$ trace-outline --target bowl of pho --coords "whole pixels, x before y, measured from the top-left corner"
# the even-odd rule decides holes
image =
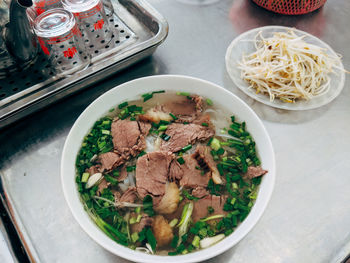
[[[226,251],[239,242],[253,227],[258,221],[266,207],[272,193],[275,177],[275,158],[270,138],[262,122],[248,105],[233,94],[221,87],[206,81],[186,76],[164,75],[137,79],[115,87],[98,98],[87,107],[73,125],[64,145],[61,163],[61,177],[64,194],[73,215],[82,228],[90,237],[107,250],[126,259],[139,262],[193,262],[208,259]]]

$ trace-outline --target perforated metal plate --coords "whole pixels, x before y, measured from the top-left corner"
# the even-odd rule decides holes
[[[0,99],[2,100],[20,92],[30,87],[49,79],[54,75],[54,71],[45,56],[41,51],[35,61],[25,70],[20,69],[20,68],[13,72],[7,72],[4,78],[0,79]],[[131,45],[135,41],[137,37],[134,32],[115,15],[113,17],[109,17],[109,22],[113,32],[111,41],[107,42],[102,49],[97,49],[86,36],[83,36],[86,44],[86,48],[93,58],[92,61],[97,61],[103,58],[104,53],[111,50],[115,51],[119,50],[127,45]]]

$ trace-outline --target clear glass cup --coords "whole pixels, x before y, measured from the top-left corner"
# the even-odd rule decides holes
[[[62,4],[60,0],[33,0],[33,6],[35,10],[37,16],[50,9],[57,8],[62,8]]]
[[[63,7],[67,10],[73,13],[78,22],[80,29],[84,35],[85,41],[88,46],[97,50],[107,45],[112,39],[112,30],[109,24],[105,11],[102,0],[62,0]]]
[[[38,38],[39,43],[43,52],[47,57],[52,67],[57,75],[68,75],[80,70],[87,68],[90,63],[91,57],[86,50],[82,37],[82,35],[79,29],[73,14],[61,8],[55,8],[44,12],[35,19],[34,24],[34,31]]]

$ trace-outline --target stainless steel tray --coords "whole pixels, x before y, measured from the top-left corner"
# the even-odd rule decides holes
[[[45,106],[70,94],[86,87],[111,75],[152,54],[158,45],[164,41],[168,33],[168,24],[164,18],[144,0],[112,0],[115,11],[114,17],[109,17],[109,22],[112,26],[115,32],[112,44],[107,45],[103,50],[98,50],[91,46],[87,47],[92,55],[92,62],[89,67],[85,70],[68,77],[61,78],[57,78],[51,70],[46,60],[43,56],[39,55],[35,62],[27,69],[21,72],[9,73],[6,78],[0,80],[0,128],[5,126]]]

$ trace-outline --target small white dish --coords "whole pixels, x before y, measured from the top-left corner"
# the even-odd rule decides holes
[[[333,49],[327,44],[318,38],[301,30],[293,29],[296,34],[299,36],[305,35],[304,41],[325,48],[327,53],[331,56],[337,58],[337,68],[334,68],[334,73],[331,73],[330,89],[326,94],[316,97],[308,101],[304,100],[300,100],[294,103],[289,103],[276,99],[271,102],[269,96],[262,94],[256,94],[255,89],[249,89],[249,84],[241,78],[241,71],[238,67],[238,62],[241,61],[243,54],[248,54],[256,51],[253,40],[260,31],[264,37],[272,37],[274,32],[286,32],[292,29],[291,27],[275,26],[266,26],[253,29],[241,34],[233,40],[227,49],[225,57],[226,69],[230,77],[236,86],[246,94],[256,100],[267,105],[277,108],[289,110],[307,110],[317,108],[327,104],[336,98],[343,89],[345,80],[345,72],[341,60]]]
[[[137,262],[160,263],[197,262],[211,258],[229,249],[240,241],[254,226],[262,215],[269,201],[273,190],[275,178],[275,156],[270,138],[262,122],[250,107],[235,95],[223,88],[207,81],[185,76],[162,75],[137,79],[118,86],[103,94],[88,106],[75,122],[68,135],[63,150],[61,162],[61,178],[64,195],[74,217],[86,233],[100,245],[115,255]],[[233,115],[246,122],[247,128],[255,140],[262,165],[269,172],[263,177],[256,202],[246,219],[237,227],[233,233],[218,243],[208,248],[184,255],[168,256],[151,255],[135,251],[116,243],[101,231],[86,212],[80,199],[75,180],[76,174],[75,161],[83,139],[98,119],[107,114],[110,109],[127,100],[138,98],[143,94],[158,90],[188,92],[200,95],[207,98],[227,109],[231,109]]]

